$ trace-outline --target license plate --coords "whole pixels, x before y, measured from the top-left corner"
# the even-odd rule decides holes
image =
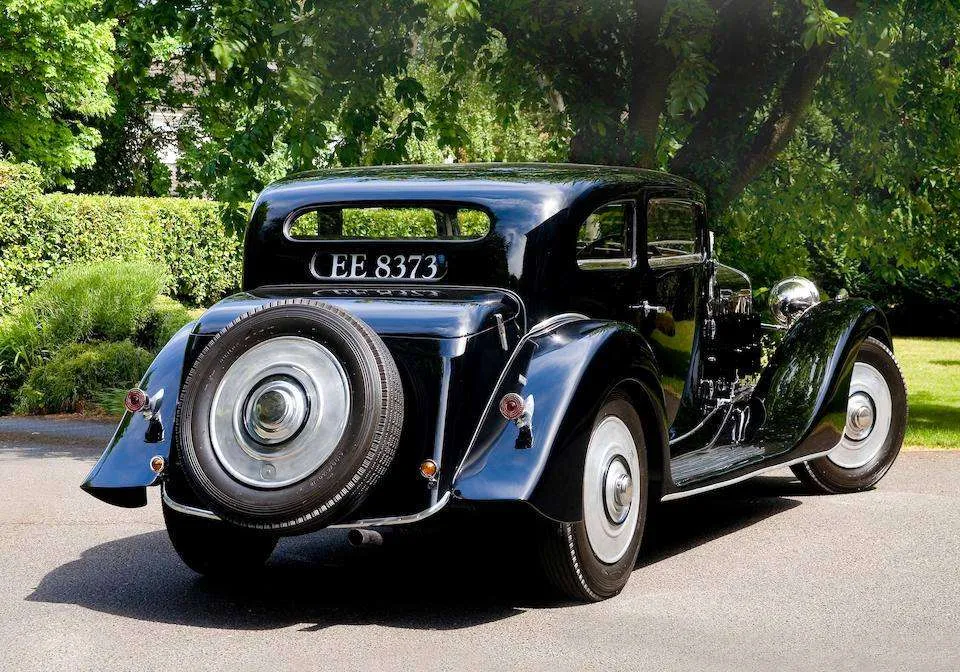
[[[378,254],[356,253],[316,253],[311,264],[313,273],[318,279],[331,280],[412,280],[421,281],[440,280],[446,273],[446,260],[443,254]]]

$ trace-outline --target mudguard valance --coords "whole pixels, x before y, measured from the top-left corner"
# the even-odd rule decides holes
[[[106,449],[81,486],[87,492],[102,500],[115,505],[131,507],[144,506],[146,502],[145,487],[155,484],[157,476],[150,467],[150,460],[154,455],[169,461],[177,403],[188,353],[194,345],[196,323],[192,322],[180,329],[160,352],[148,369],[139,385],[159,407],[155,419],[149,420],[139,413],[126,412]]]
[[[483,501],[525,501],[550,518],[567,522],[582,518],[581,488],[583,465],[592,424],[607,394],[617,385],[628,384],[641,403],[645,403],[662,419],[664,401],[653,353],[648,344],[637,331],[625,324],[582,319],[566,323],[538,336],[528,336],[508,365],[486,410],[469,449],[454,478],[454,495],[462,500]],[[533,397],[532,440],[528,445],[522,443],[518,427],[503,418],[498,410],[497,401],[507,392],[515,392],[526,398]],[[666,451],[665,437],[655,437],[658,452]]]
[[[840,440],[844,426],[850,380],[860,345],[869,336],[873,335],[890,345],[889,329],[884,314],[873,304],[864,300],[825,301],[811,308],[790,328],[772,355],[755,388],[754,396],[763,400],[767,418],[758,431],[757,440],[766,445],[780,444],[797,457],[829,450]]]

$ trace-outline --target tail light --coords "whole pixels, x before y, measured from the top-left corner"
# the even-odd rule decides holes
[[[136,413],[144,410],[149,404],[149,397],[144,391],[138,388],[133,388],[127,392],[124,401],[124,406],[126,410],[132,413]]]
[[[500,400],[499,409],[504,418],[508,420],[515,421],[523,415],[525,408],[524,400],[519,394],[513,393],[508,393]]]

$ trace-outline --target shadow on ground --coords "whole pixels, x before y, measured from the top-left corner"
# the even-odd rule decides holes
[[[80,558],[50,571],[27,599],[31,601],[74,604],[93,610],[146,621],[214,628],[262,630],[300,625],[302,630],[311,631],[342,624],[373,624],[412,629],[456,629],[509,618],[527,609],[554,606],[527,555],[515,551],[523,545],[514,519],[500,518],[485,522],[448,517],[426,528],[387,530],[383,546],[350,547],[344,530],[327,530],[311,535],[283,540],[264,573],[241,586],[224,587],[194,574],[180,563],[162,530],[105,543],[85,551]],[[799,485],[790,478],[766,478],[717,494],[662,505],[656,513],[639,567],[660,561],[798,506]]]

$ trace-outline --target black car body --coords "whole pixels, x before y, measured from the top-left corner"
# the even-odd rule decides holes
[[[223,510],[183,477],[177,453],[184,384],[196,358],[218,334],[259,309],[292,300],[338,308],[367,325],[382,340],[397,366],[403,393],[402,429],[388,470],[346,517],[323,523],[356,528],[415,522],[447,506],[483,507],[492,502],[524,503],[563,527],[584,521],[583,473],[588,446],[601,408],[613,390],[629,402],[641,422],[645,493],[668,501],[726,485],[775,467],[821,461],[843,438],[850,419],[851,378],[862,346],[868,339],[890,349],[891,338],[883,313],[869,302],[851,299],[831,300],[775,289],[781,323],[763,325],[746,275],[716,261],[700,189],[683,179],[651,171],[591,166],[494,164],[330,170],[286,179],[267,188],[255,202],[245,240],[243,291],[216,304],[172,338],[143,378],[144,407],[126,414],[104,454],[82,486],[96,498],[126,507],[146,504],[145,487],[163,484],[165,507],[212,521],[224,519]],[[426,209],[436,214],[436,238],[355,238],[343,234],[343,213],[352,208]],[[461,209],[484,214],[490,232],[472,237],[450,226]],[[294,236],[294,221],[317,212],[317,235]],[[336,235],[322,235],[327,215],[338,217]],[[765,358],[760,344],[765,333],[776,343]],[[504,412],[503,403],[510,394],[518,414]],[[314,525],[288,527],[290,534],[311,530]],[[616,593],[585,590],[584,597]]]

